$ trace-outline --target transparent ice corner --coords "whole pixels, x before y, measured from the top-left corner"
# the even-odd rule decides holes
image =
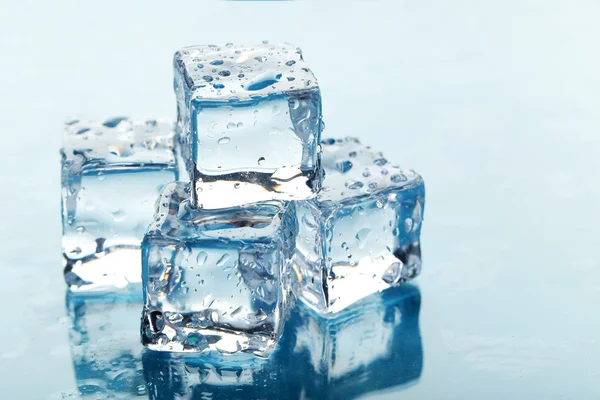
[[[297,229],[293,204],[273,201],[226,209],[208,210],[192,207],[189,194],[190,184],[179,182],[165,186],[157,205],[156,218],[145,237],[142,247],[142,267],[144,298],[142,330],[142,343],[151,350],[185,352],[217,351],[228,354],[241,352],[264,356],[275,348],[294,301],[291,291],[290,260],[294,254]]]
[[[178,112],[177,132],[182,141],[188,170],[192,183],[192,198],[195,206],[210,209],[235,206],[267,200],[293,200],[311,198],[319,190],[322,177],[319,144],[322,126],[320,90],[315,77],[304,61],[300,49],[291,44],[262,44],[246,46],[232,44],[186,47],[175,53],[174,60],[175,77],[174,82]]]

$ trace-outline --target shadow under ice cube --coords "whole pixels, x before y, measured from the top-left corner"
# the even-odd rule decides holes
[[[125,289],[138,290],[141,280],[140,256],[139,247],[144,234],[152,218],[155,199],[163,185],[178,178],[177,165],[173,148],[174,135],[172,122],[161,120],[144,120],[136,121],[125,118],[114,118],[102,122],[75,120],[66,123],[62,151],[62,192],[63,254],[65,261],[65,279],[71,290],[79,292],[102,292]]]
[[[290,291],[290,259],[293,255],[297,228],[292,205],[274,201],[233,208],[210,211],[191,207],[188,184],[177,182],[166,185],[157,203],[156,221],[149,229],[142,244],[144,303],[142,327],[142,341],[149,349],[186,352],[215,350],[225,353],[247,352],[262,355],[273,349],[281,334],[289,309],[293,302]]]
[[[301,49],[289,44],[269,44],[265,42],[257,45],[192,46],[181,49],[174,56],[175,79],[174,83],[178,107],[178,130],[192,183],[192,200],[195,206],[208,209],[229,207],[267,200],[289,200],[311,198],[319,188],[321,176],[319,146],[321,128],[321,98],[316,78],[303,61]]]
[[[356,138],[329,139],[322,142],[323,151],[322,162],[325,175],[322,190],[315,199],[298,202],[296,206],[299,229],[294,267],[296,278],[294,282],[296,295],[311,307],[322,313],[337,312],[366,296],[411,279],[419,273],[421,267],[420,234],[425,196],[423,180],[417,173],[390,165],[381,153],[361,144]]]

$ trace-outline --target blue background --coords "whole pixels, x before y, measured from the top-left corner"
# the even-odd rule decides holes
[[[598,51],[600,2],[579,0],[437,1],[320,2],[233,2],[183,1],[174,6],[166,3],[112,0],[92,3],[58,0],[50,2],[3,0],[0,9],[0,114],[3,155],[0,161],[0,209],[4,211],[0,226],[2,323],[0,330],[0,386],[2,399],[55,399],[76,388],[71,361],[60,254],[59,150],[62,121],[71,114],[103,118],[114,115],[175,116],[171,63],[172,52],[183,45],[227,42],[288,41],[301,46],[322,87],[327,136],[356,136],[382,150],[392,162],[418,170],[426,180],[427,198],[423,238],[424,269],[417,281],[421,297],[419,321],[424,365],[418,382],[403,389],[369,393],[376,398],[447,399],[591,399],[600,398],[600,312],[600,268],[597,251],[600,240],[600,55]]]

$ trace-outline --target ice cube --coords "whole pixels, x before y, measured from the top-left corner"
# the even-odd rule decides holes
[[[141,350],[139,343],[139,324],[141,301],[114,296],[94,297],[73,296],[70,292],[67,297],[67,308],[71,323],[69,330],[71,351],[76,382],[81,398],[129,398],[146,394],[142,365]]]
[[[223,353],[247,352],[262,355],[273,349],[280,335],[292,303],[291,290],[291,269],[290,260],[294,252],[297,228],[293,204],[272,201],[235,208],[212,210],[191,207],[189,184],[178,182],[166,185],[157,203],[156,222],[150,227],[142,245],[142,266],[145,307],[142,325],[143,343],[151,349],[187,352],[198,352],[206,350],[217,350]]]
[[[181,49],[174,56],[175,79],[174,83],[178,107],[178,133],[181,138],[189,173],[193,183],[192,200],[195,206],[208,209],[236,206],[266,200],[308,199],[319,189],[321,177],[319,143],[322,126],[320,91],[315,77],[303,60],[301,50],[293,45],[263,43],[255,45],[194,46]]]
[[[420,293],[417,287],[407,284],[368,296],[340,313],[323,316],[302,305],[295,309],[289,322],[291,335],[296,340],[292,358],[297,384],[306,398],[333,399],[344,399],[359,398],[373,392],[413,383],[421,376],[423,365],[423,351],[419,327]]]
[[[271,400],[286,399],[299,399],[299,395],[290,393],[290,386],[286,384],[285,367],[275,354],[266,360],[245,354],[231,355],[224,356],[217,353],[196,357],[189,354],[185,354],[145,351],[143,355],[143,362],[149,400],[201,399],[226,400],[267,399]]]
[[[316,199],[298,202],[296,206],[299,229],[294,267],[296,278],[294,282],[296,295],[313,308],[322,313],[336,312],[341,310],[365,296],[413,278],[419,273],[421,267],[420,248],[420,234],[425,196],[423,179],[412,170],[404,170],[390,164],[381,153],[361,144],[356,138],[329,139],[322,142],[323,152],[322,161],[325,174],[322,190]]]
[[[178,179],[177,164],[173,148],[173,123],[165,120],[132,120],[125,118],[114,118],[102,122],[78,120],[67,121],[62,150],[62,192],[63,254],[65,261],[65,279],[71,290],[81,292],[102,292],[127,289],[140,289],[141,271],[139,247],[144,234],[152,219],[156,197],[164,184]]]

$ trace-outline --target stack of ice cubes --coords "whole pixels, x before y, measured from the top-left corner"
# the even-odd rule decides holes
[[[419,174],[392,164],[379,152],[353,138],[322,139],[321,93],[316,78],[305,63],[300,49],[290,44],[275,45],[265,42],[251,47],[231,44],[187,47],[175,53],[174,62],[177,121],[114,118],[102,122],[73,120],[66,123],[62,163],[63,247],[66,282],[74,295],[115,292],[143,293],[142,343],[151,350],[185,352],[216,351],[227,354],[242,352],[265,356],[275,348],[297,297],[314,315],[336,315],[366,297],[416,277],[421,267],[419,236],[423,219],[424,183]]]

